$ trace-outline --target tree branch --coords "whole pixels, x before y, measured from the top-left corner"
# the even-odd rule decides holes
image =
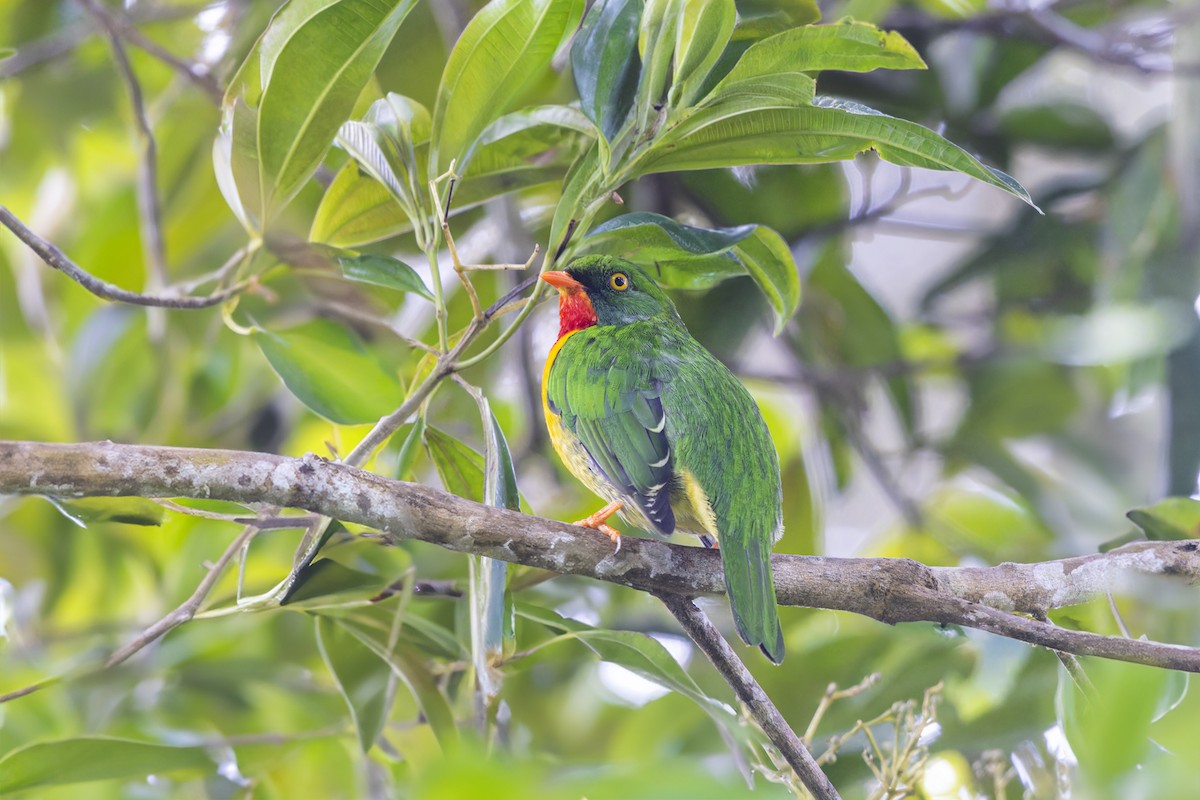
[[[0,204],[0,222],[37,255],[47,265],[65,274],[88,291],[102,299],[142,306],[181,309],[197,309],[215,306],[244,291],[252,285],[252,281],[245,281],[218,290],[206,296],[196,297],[171,294],[143,294],[124,289],[95,277],[74,262],[53,244],[37,235],[5,207]],[[240,259],[244,253],[244,249],[234,256]]]
[[[590,577],[661,595],[721,594],[724,590],[719,552],[627,536],[619,553],[614,553],[608,540],[569,525],[463,500],[430,487],[392,480],[309,454],[300,459],[250,452],[94,443],[62,444],[0,441],[0,494],[31,494],[61,497],[98,496],[192,497],[299,508],[383,531],[386,542],[415,539],[452,549],[563,573]],[[1109,658],[1177,670],[1200,672],[1200,649],[1064,629],[1017,614],[1036,614],[1102,597],[1132,575],[1175,576],[1194,583],[1200,576],[1200,541],[1134,543],[1109,552],[1033,564],[1004,564],[994,567],[932,568],[907,559],[826,558],[777,555],[772,558],[780,604],[849,611],[887,623],[929,622],[974,628],[1068,653]]]
[[[818,800],[840,800],[840,796],[802,741],[796,735],[772,701],[725,640],[690,598],[675,594],[664,594],[657,595],[679,622],[688,635],[705,654],[749,710],[751,714],[796,773],[807,790]]]

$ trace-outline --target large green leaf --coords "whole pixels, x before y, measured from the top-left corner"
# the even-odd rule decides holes
[[[642,0],[604,0],[592,6],[572,44],[571,57],[572,71],[583,112],[599,127],[605,137],[613,139],[629,114],[635,97],[640,64],[637,52],[637,38],[643,4]]]
[[[443,73],[433,117],[434,149],[430,157],[434,171],[439,173],[449,167],[451,159],[461,159],[477,137],[489,123],[508,110],[544,75],[555,53],[577,26],[583,12],[584,0],[493,0],[471,19],[456,43]]]
[[[340,125],[345,120],[387,46],[417,0],[293,0],[278,13],[231,84],[224,104],[225,120],[215,151],[219,174],[226,173],[221,185],[231,206],[242,211],[243,221],[253,229],[269,223],[276,212],[289,202],[320,165]]]
[[[114,738],[82,737],[34,744],[12,751],[0,760],[0,795],[39,788],[102,780],[139,778],[152,774],[172,773],[177,771],[210,772],[215,769],[214,763],[202,747],[172,747]]]
[[[269,362],[291,392],[311,410],[335,423],[354,424],[373,422],[392,411],[403,401],[404,393],[398,379],[367,353],[361,341],[345,328],[330,321],[317,320],[283,331],[255,330],[252,335]]]
[[[797,270],[789,248],[778,234],[764,226],[754,225],[709,229],[682,224],[663,216],[645,212],[636,212],[617,217],[597,227],[580,243],[579,254],[602,253],[621,256],[644,266],[666,287],[694,289],[708,288],[727,278],[749,274],[769,300],[775,313],[777,333],[794,312],[799,302],[800,286]]]
[[[369,751],[379,737],[390,711],[392,696],[389,688],[391,667],[355,636],[347,631],[338,621],[325,616],[316,616],[315,621],[316,642],[323,661],[332,675],[340,693],[345,701],[354,722],[360,748],[364,753]]]
[[[904,166],[957,171],[1004,190],[1033,205],[1027,191],[1009,175],[984,165],[965,151],[934,132],[915,123],[891,117],[861,105],[819,96],[811,107],[758,109],[734,103],[728,114],[703,114],[665,133],[640,166],[643,174],[667,171],[764,164],[813,163],[848,159],[873,148],[885,161]]]

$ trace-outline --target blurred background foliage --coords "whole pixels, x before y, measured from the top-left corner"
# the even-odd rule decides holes
[[[1128,509],[1195,492],[1200,462],[1200,332],[1195,311],[1200,205],[1195,9],[1145,2],[986,3],[974,0],[738,0],[739,31],[850,17],[899,31],[928,63],[928,71],[822,72],[819,89],[925,125],[1025,183],[1045,214],[965,176],[888,166],[870,155],[842,164],[704,170],[647,175],[621,189],[624,207],[706,227],[766,224],[790,244],[803,285],[800,310],[773,339],[770,303],[748,277],[674,296],[691,331],[743,376],[763,407],[784,463],[786,553],[910,557],[935,565],[974,565],[1085,554],[1141,533],[1124,518]],[[266,531],[217,586],[205,613],[120,667],[94,669],[115,648],[187,598],[237,529],[226,522],[141,507],[0,498],[0,693],[64,675],[41,692],[0,705],[0,756],[37,741],[74,743],[30,756],[28,770],[139,763],[143,778],[100,768],[90,784],[37,789],[35,797],[733,797],[750,793],[742,773],[755,769],[755,798],[790,795],[759,735],[729,708],[733,696],[652,597],[582,579],[509,574],[509,648],[491,721],[480,721],[473,699],[466,558],[414,542],[388,548],[335,529],[322,554],[335,565],[282,606],[239,612],[236,599],[266,591],[288,573],[299,540],[296,531]],[[407,339],[436,339],[427,264],[411,231],[354,247],[413,264],[419,292],[346,280],[326,265],[278,255],[310,237],[339,244],[322,199],[347,159],[337,148],[271,227],[272,245],[249,256],[260,281],[228,321],[220,309],[162,314],[103,302],[43,265],[11,236],[0,240],[0,439],[128,442],[346,455],[370,426],[335,424],[296,401],[289,347],[364,420],[389,412],[431,364]],[[1184,797],[1200,782],[1199,702],[1182,676],[1123,664],[1083,662],[1099,700],[1086,704],[1053,654],[975,632],[911,625],[894,628],[836,612],[782,608],[789,657],[779,669],[746,652],[749,666],[818,755],[841,736],[827,772],[847,797]],[[127,89],[94,16],[67,0],[0,0],[0,201],[96,276],[131,289],[155,285],[138,219],[138,144]],[[137,45],[128,48],[157,144],[164,246],[171,283],[208,275],[245,244],[246,233],[219,190],[211,153],[222,112],[209,89],[226,85],[279,5],[273,0],[137,0],[108,8],[199,73],[194,81]],[[494,357],[468,370],[507,438],[525,507],[540,515],[574,520],[596,504],[562,469],[546,442],[537,388],[557,321],[546,303]],[[415,429],[402,429],[372,463],[377,471],[482,498],[484,431],[474,398],[446,385]],[[548,158],[521,191],[474,205],[462,197],[452,221],[463,262],[522,262],[548,235],[566,163]],[[392,91],[434,108],[443,64],[479,2],[416,2],[350,116]],[[1112,588],[1112,602],[1059,610],[1052,619],[1065,627],[1200,644],[1196,592],[1158,581]],[[573,98],[567,58],[520,93],[532,105]],[[500,297],[525,276],[490,271],[475,278],[485,303]],[[470,320],[469,298],[446,281],[451,331]],[[172,747],[126,751],[99,735]],[[366,601],[401,577],[404,586],[383,602]],[[730,632],[723,603],[705,607]],[[830,684],[850,691],[822,703]],[[574,153],[560,133],[553,154]]]

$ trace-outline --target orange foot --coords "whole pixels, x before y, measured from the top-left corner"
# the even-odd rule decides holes
[[[603,508],[587,517],[572,524],[595,530],[607,536],[616,546],[615,552],[620,550],[621,536],[619,531],[607,524],[608,519],[623,507],[622,501],[615,501],[610,503]]]

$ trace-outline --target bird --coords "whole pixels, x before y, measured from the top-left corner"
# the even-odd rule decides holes
[[[718,548],[736,628],[742,639],[778,665],[785,654],[769,554],[783,532],[779,459],[761,411],[743,384],[688,332],[671,299],[643,269],[628,260],[608,255],[588,255],[571,260],[564,269],[543,272],[540,277],[559,292],[559,334],[547,357],[542,382],[543,407],[551,442],[565,466],[608,505],[576,524],[605,533],[620,548],[620,533],[606,522],[615,513],[630,524],[663,537],[678,531],[698,536],[704,546]]]

